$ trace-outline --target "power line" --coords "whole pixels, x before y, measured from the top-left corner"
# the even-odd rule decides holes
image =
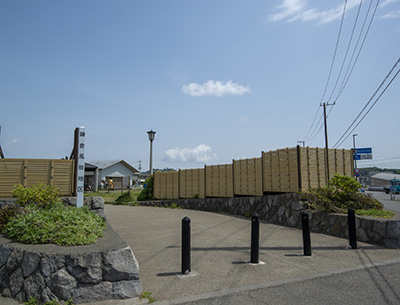
[[[399,69],[384,89],[372,105],[363,116],[355,126],[353,129],[351,129],[371,102],[395,69],[397,65],[400,61],[400,58],[399,58],[379,86],[367,103],[360,112],[347,129],[339,139],[334,146],[334,148],[335,148],[341,145],[348,137],[359,125],[370,111],[375,105],[400,72],[400,69]]]
[[[347,47],[342,63],[340,70],[338,75],[333,89],[332,88],[332,92],[328,100],[328,104],[330,102],[335,91],[342,73],[347,57],[348,53],[350,49],[351,44],[355,30],[358,20],[360,12],[362,6],[363,0],[360,0],[360,2],[355,20],[353,26],[349,41]]]
[[[343,23],[347,5],[347,0],[346,0],[344,6],[341,21],[340,25],[337,39],[333,57],[331,64],[330,69],[328,76],[328,77],[324,91],[323,95],[321,99],[321,103],[322,103],[325,97],[326,93],[330,80],[334,64],[338,47],[340,39]]]
[[[352,62],[355,54],[365,26],[373,1],[374,0],[371,0],[370,4],[361,29],[360,32],[358,39],[348,66],[337,96],[336,95],[335,101],[337,101],[343,92],[349,80],[357,62],[362,50],[364,45],[370,29],[376,13],[380,0],[377,1],[375,7],[374,11],[371,17],[368,27],[366,31],[361,45],[359,49],[356,57],[354,62],[352,66],[351,65]]]

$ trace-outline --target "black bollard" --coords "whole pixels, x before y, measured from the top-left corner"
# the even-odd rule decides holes
[[[191,243],[190,228],[190,218],[186,216],[182,220],[182,271],[181,269],[182,275],[191,271],[191,266],[190,268],[191,263],[190,254]]]
[[[356,230],[355,212],[353,209],[349,209],[348,212],[348,219],[349,237],[349,243],[351,248],[353,249],[357,249]]]
[[[259,262],[259,215],[256,213],[254,213],[251,219],[252,224],[251,229],[251,258],[250,262],[254,264],[258,264]]]
[[[302,215],[302,226],[303,240],[304,256],[311,256],[312,254],[311,247],[311,243],[310,230],[308,213],[307,212],[303,212]]]

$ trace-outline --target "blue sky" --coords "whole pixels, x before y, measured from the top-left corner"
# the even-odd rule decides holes
[[[1,130],[0,143],[7,158],[61,158],[71,153],[74,128],[82,125],[86,127],[86,160],[123,159],[136,167],[141,159],[143,171],[149,167],[149,142],[146,131],[156,130],[153,165],[157,168],[198,168],[208,164],[230,163],[234,159],[259,157],[263,151],[296,146],[298,141],[306,140],[306,146],[324,147],[324,132],[319,128],[322,115],[321,102],[336,102],[328,117],[329,147],[334,146],[372,96],[400,56],[400,0],[363,0],[342,74],[339,74],[359,8],[360,0],[347,0],[345,17],[328,86],[327,82],[338,36],[345,1],[289,0],[263,1],[208,0],[200,1],[123,1],[87,0],[83,1],[1,0],[0,5],[0,72]],[[400,167],[399,117],[400,75],[393,82],[361,123],[338,148],[351,148],[354,133],[358,147],[373,147],[374,160],[359,162],[360,166]],[[374,8],[379,5],[355,66],[343,91],[336,99],[370,4],[371,9],[361,38],[365,33]]]

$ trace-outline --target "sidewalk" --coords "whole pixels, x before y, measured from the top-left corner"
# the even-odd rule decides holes
[[[357,250],[348,250],[348,240],[320,234],[311,234],[311,240],[313,255],[309,257],[303,257],[302,230],[264,223],[260,224],[260,264],[256,265],[249,264],[251,227],[250,219],[215,213],[187,210],[146,207],[115,206],[106,205],[107,219],[114,229],[131,247],[140,265],[140,277],[144,290],[152,293],[152,297],[161,304],[174,304],[211,298],[291,283],[295,283],[372,267],[377,264],[384,266],[394,263],[400,263],[400,254],[398,250],[384,248],[359,242]],[[191,219],[191,273],[185,276],[181,276],[181,219],[186,216]]]

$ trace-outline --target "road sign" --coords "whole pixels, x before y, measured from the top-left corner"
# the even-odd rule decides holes
[[[357,148],[355,149],[354,150],[353,159],[356,160],[368,160],[372,159],[372,148]]]
[[[372,154],[372,148],[356,148],[355,150],[356,154]]]

